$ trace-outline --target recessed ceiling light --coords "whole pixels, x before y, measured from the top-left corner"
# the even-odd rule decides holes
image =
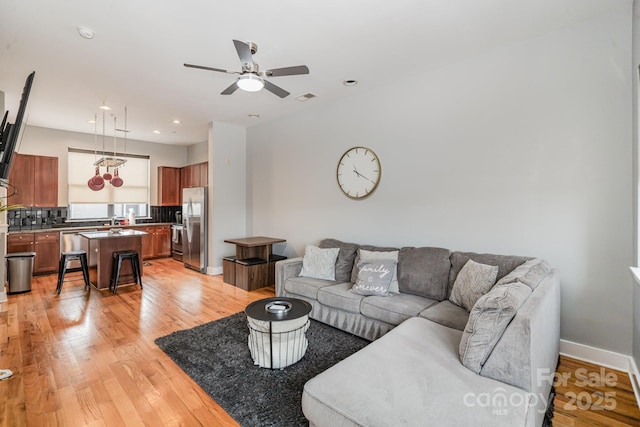
[[[182,124],[182,122],[180,120],[176,119],[172,121],[172,123],[178,125]]]
[[[357,80],[349,79],[350,80],[345,80],[343,81],[343,85],[348,86],[354,86],[358,84],[358,82]]]
[[[306,93],[308,94],[305,94],[295,98],[297,100],[301,102],[304,102],[317,96],[311,93]]]
[[[261,116],[258,114],[249,114],[248,117],[253,118],[258,118]]]
[[[107,105],[103,103],[99,108],[100,109],[106,111],[110,111],[111,109],[112,108]]]
[[[87,121],[89,122],[87,123],[94,124],[97,122],[95,120],[91,119]]]
[[[161,132],[160,131],[156,129],[157,130],[153,130],[153,133],[156,134],[160,134]]]
[[[95,35],[95,32],[91,29],[87,27],[81,26],[76,27],[76,28],[80,36],[86,39],[93,39]]]

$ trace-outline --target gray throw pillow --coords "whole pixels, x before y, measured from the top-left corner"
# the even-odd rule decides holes
[[[499,267],[478,263],[470,259],[464,266],[458,275],[454,284],[449,300],[453,303],[465,309],[470,312],[478,299],[489,291],[494,286]]]
[[[356,253],[356,254],[350,282],[355,283],[357,279],[358,270],[357,265],[360,261],[359,257],[359,253],[360,249],[368,251],[377,252],[387,252],[398,251],[398,248],[388,247],[381,247],[369,245],[361,245]]]
[[[446,300],[448,295],[448,279],[451,266],[449,258],[451,252],[447,249],[434,247],[404,247],[399,251],[398,262],[398,274],[399,288],[401,292],[441,301]]]
[[[500,255],[483,253],[465,252],[453,252],[450,257],[451,267],[448,282],[448,295],[449,295],[459,272],[470,258],[476,262],[499,267],[497,278],[499,280],[520,265],[529,260],[533,259],[533,257],[527,257],[508,255]]]
[[[396,262],[389,260],[380,260],[378,261],[363,261],[358,264],[359,273],[356,282],[352,287],[350,291],[356,294],[363,295],[389,296],[389,287],[391,283],[396,266]]]
[[[312,245],[307,245],[303,259],[302,269],[299,275],[305,277],[335,281],[335,263],[339,252],[339,248],[330,248],[322,249]]]
[[[359,265],[363,262],[370,262],[383,260],[394,261],[393,274],[389,288],[389,292],[394,293],[399,293],[399,288],[398,284],[397,271],[398,251],[370,251],[362,249],[358,249],[358,263],[354,269],[359,274]]]
[[[508,284],[496,286],[478,300],[472,309],[459,345],[459,353],[460,359],[464,366],[476,373],[480,373],[483,366],[507,327],[520,307],[532,292],[531,288],[521,283],[516,282]]]
[[[340,250],[335,267],[335,280],[340,283],[349,282],[351,281],[351,276],[354,263],[359,245],[354,243],[348,243],[333,239],[324,239],[317,245],[321,248],[339,248]]]

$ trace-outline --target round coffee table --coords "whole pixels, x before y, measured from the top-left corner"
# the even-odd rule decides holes
[[[299,361],[304,355],[308,346],[308,342],[305,333],[309,326],[308,315],[313,307],[307,302],[296,298],[280,297],[275,297],[256,301],[248,305],[245,309],[249,330],[248,345],[255,364],[261,367],[275,369],[282,369]]]

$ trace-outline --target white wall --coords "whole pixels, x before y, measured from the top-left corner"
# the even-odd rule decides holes
[[[235,246],[224,242],[225,239],[246,237],[247,213],[246,194],[247,175],[246,162],[246,132],[244,128],[219,122],[210,123],[209,183],[209,195],[210,199],[209,220],[209,243],[208,264],[210,268],[209,273],[214,274],[222,274],[222,257],[235,254]]]
[[[438,246],[458,250],[539,256],[559,269],[562,279],[562,338],[630,355],[632,332],[631,280],[627,268],[632,263],[631,142],[631,2],[621,1],[618,12],[589,21],[577,23],[549,34],[479,53],[475,57],[418,75],[415,84],[403,83],[400,71],[396,85],[376,89],[275,122],[255,126],[247,129],[248,234],[287,238],[288,244],[275,250],[288,256],[303,255],[304,246],[326,237],[371,244],[405,246]],[[368,146],[377,152],[382,162],[382,181],[375,193],[367,200],[353,201],[342,195],[334,178],[337,161],[346,148],[358,145]]]
[[[189,145],[187,148],[187,165],[208,161],[209,157],[208,148],[208,141],[204,141],[197,144]]]
[[[58,157],[58,179],[59,183],[58,206],[67,206],[68,196],[68,172],[67,151],[69,147],[74,148],[95,150],[94,135],[32,126],[25,126],[22,139],[17,148],[17,153],[50,156]],[[187,147],[154,143],[128,139],[127,144],[127,153],[131,154],[150,155],[150,195],[151,205],[157,205],[157,166],[169,166],[180,167],[187,164]],[[89,165],[74,165],[78,167],[86,167],[88,180],[94,173],[93,166]],[[118,142],[117,151],[120,152],[125,148]],[[122,176],[126,183],[126,170],[122,169]],[[100,139],[98,149],[102,148]]]
[[[632,266],[640,266],[638,259],[640,255],[639,246],[639,228],[638,219],[639,211],[638,207],[639,199],[639,188],[638,184],[639,176],[638,171],[639,157],[639,134],[640,124],[638,118],[639,107],[638,102],[640,95],[638,81],[640,77],[640,4],[638,1],[634,1],[633,8],[633,19],[632,72],[631,77],[633,85],[632,102],[633,100],[633,111],[632,115],[633,121],[633,192],[633,212],[634,224],[633,237],[634,253]],[[640,366],[640,284],[634,284],[633,289],[633,355],[636,366]]]

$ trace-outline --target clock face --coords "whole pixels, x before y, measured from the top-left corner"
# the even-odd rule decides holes
[[[337,168],[337,178],[338,184],[345,195],[350,198],[355,199],[361,199],[370,195],[377,188],[381,175],[381,167],[380,162],[376,154],[372,150],[365,147],[353,147],[343,154],[339,161]]]

